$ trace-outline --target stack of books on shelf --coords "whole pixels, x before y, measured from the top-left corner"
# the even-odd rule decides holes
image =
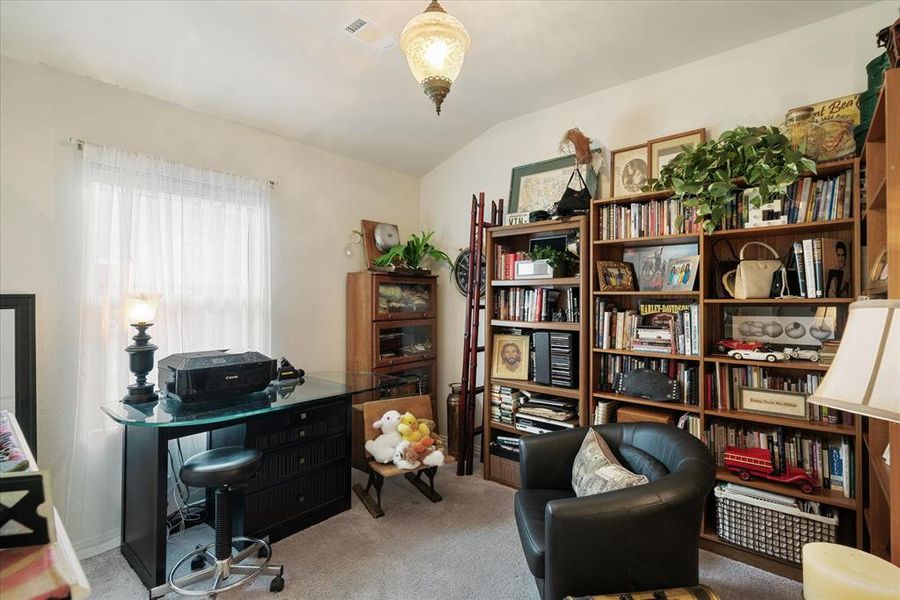
[[[500,280],[515,280],[515,261],[528,260],[528,254],[522,251],[512,252],[503,249],[500,245],[496,245],[495,257],[496,263],[494,267],[495,279]]]
[[[578,409],[577,400],[551,397],[532,393],[527,395],[515,414],[515,424],[517,429],[531,433],[542,433],[574,428],[578,426]]]
[[[666,354],[699,355],[699,307],[697,303],[678,305],[676,310],[668,312],[645,313],[641,310],[630,309],[621,311],[613,304],[606,302],[599,296],[595,301],[595,344],[596,348],[638,351],[642,352]]]
[[[716,423],[710,425],[706,432],[706,442],[715,457],[718,466],[725,467],[724,454],[726,447],[749,448],[763,448],[769,450],[774,475],[785,473],[788,467],[801,468],[814,475],[822,489],[842,492],[844,496],[850,498],[855,496],[855,458],[852,445],[846,437],[807,434],[799,431],[787,432],[783,427],[767,428],[760,426],[750,426]]]
[[[840,343],[840,340],[827,340],[823,341],[819,350],[819,364],[825,366],[829,366],[833,361]]]
[[[687,413],[682,414],[677,423],[678,427],[687,431],[692,435],[702,440],[703,438],[700,420],[700,416],[695,414]]]
[[[648,202],[604,206],[598,213],[600,240],[611,240],[683,234],[696,234],[701,232],[701,226],[696,222],[696,208],[685,207],[682,200],[671,198],[664,200],[656,200]]]
[[[595,410],[592,425],[600,425],[614,422],[617,407],[619,403],[615,401],[598,400],[595,406]]]
[[[497,435],[492,445],[494,444],[503,450],[518,455],[520,450],[520,438],[515,436]]]
[[[811,238],[793,242],[789,262],[796,266],[795,274],[797,287],[800,296],[808,298],[837,297],[849,297],[851,284],[849,267],[850,263],[850,244],[831,238]]]
[[[615,355],[603,355],[598,360],[598,378],[599,391],[608,391],[613,389],[617,374],[640,369],[652,370],[662,372],[670,378],[682,383],[682,402],[686,404],[695,405],[699,404],[698,366],[680,361],[662,358],[651,358]]]
[[[495,290],[495,308],[494,313],[498,319],[503,320],[530,322],[578,322],[579,316],[579,292],[577,287],[572,287],[560,289],[514,287]]]
[[[512,426],[514,423],[514,416],[522,397],[522,392],[511,387],[496,385],[492,385],[491,390],[491,396],[490,400],[491,404],[490,412],[492,421]]]

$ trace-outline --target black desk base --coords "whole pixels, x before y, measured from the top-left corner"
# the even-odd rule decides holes
[[[271,414],[258,415],[205,425],[166,427],[126,426],[123,451],[121,552],[149,590],[166,581],[166,552],[168,440],[207,432],[209,448],[233,445],[257,448],[265,454],[258,479],[244,490],[236,493],[232,505],[235,536],[268,537],[272,543],[350,508],[350,422],[351,398],[349,394],[297,404]]]

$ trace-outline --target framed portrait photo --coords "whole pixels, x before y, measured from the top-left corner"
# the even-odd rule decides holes
[[[683,146],[691,146],[706,141],[706,128],[702,128],[648,141],[648,167],[649,177],[656,179],[659,175],[661,168],[670,162],[673,158],[683,151]]]
[[[612,151],[610,170],[611,177],[610,186],[610,196],[615,197],[636,194],[641,192],[641,187],[646,184],[648,177],[648,163],[647,144],[637,145]]]
[[[664,279],[662,289],[665,291],[692,291],[696,280],[699,263],[700,255],[692,255],[676,258],[670,258],[667,262],[664,274]]]
[[[529,354],[529,336],[519,335],[502,335],[494,335],[493,346],[492,377],[515,380],[528,380]]]
[[[599,291],[635,291],[633,272],[633,268],[630,263],[611,261],[597,261],[596,266],[598,275]]]

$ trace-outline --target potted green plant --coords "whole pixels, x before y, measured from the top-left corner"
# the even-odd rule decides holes
[[[579,260],[577,256],[568,250],[563,251],[549,246],[538,246],[529,252],[529,258],[534,261],[539,260],[545,260],[553,269],[555,277],[566,277],[573,273],[577,272]]]
[[[428,269],[422,266],[426,258],[438,263],[445,263],[450,267],[452,264],[447,254],[430,243],[434,231],[423,232],[419,234],[412,234],[406,244],[399,244],[389,249],[386,253],[374,260],[374,266],[382,268],[407,269],[419,271],[428,271]]]
[[[739,127],[724,132],[716,139],[687,147],[662,168],[658,179],[651,179],[643,189],[647,191],[654,190],[673,189],[675,197],[685,200],[683,205],[697,208],[697,221],[702,222],[705,231],[712,233],[720,224],[740,182],[744,187],[757,189],[750,199],[754,206],[759,207],[784,195],[786,189],[805,172],[816,173],[816,163],[790,146],[789,139],[775,127]]]

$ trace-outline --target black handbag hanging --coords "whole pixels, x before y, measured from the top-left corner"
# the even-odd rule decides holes
[[[567,184],[567,187],[555,208],[555,214],[559,216],[570,216],[578,214],[585,214],[589,211],[590,202],[592,198],[591,194],[584,179],[576,164],[576,166]],[[572,182],[576,174],[581,182],[582,187],[580,190],[576,190],[571,187]]]

